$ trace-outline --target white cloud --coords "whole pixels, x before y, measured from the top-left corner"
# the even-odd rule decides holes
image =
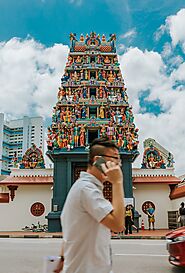
[[[154,33],[154,37],[156,41],[159,41],[162,36],[163,36],[167,29],[166,25],[161,25],[158,30]]]
[[[175,46],[179,43],[182,43],[185,50],[185,34],[184,30],[185,22],[185,9],[180,9],[182,10],[178,11],[176,15],[169,16],[166,20],[166,24],[168,27],[169,31],[172,41],[173,46]]]
[[[125,50],[126,48],[124,44],[120,43],[119,45],[118,43],[117,50],[118,54],[122,54]]]
[[[185,20],[185,8],[184,8],[180,10],[174,15],[168,16],[165,21],[165,24],[160,26],[158,30],[155,32],[154,36],[156,41],[158,41],[165,33],[169,33],[172,42],[172,46],[175,47],[179,44],[181,45],[184,52],[185,52],[185,34],[184,30]],[[169,47],[165,49],[167,49],[167,52],[169,52]]]
[[[170,43],[166,42],[168,43],[165,43],[163,47],[163,51],[161,53],[162,57],[165,58],[171,57],[171,56],[173,53],[173,49]]]
[[[134,164],[134,166],[141,166],[143,149],[143,141],[149,137],[154,139],[174,155],[175,163],[175,169],[177,174],[181,174],[184,173],[184,153],[182,152],[185,148],[184,140],[185,136],[185,127],[183,124],[184,110],[183,101],[185,98],[183,95],[176,102],[173,108],[167,113],[162,114],[158,117],[148,114],[136,114],[135,117],[138,128],[140,128],[139,133],[140,146],[139,147],[141,156],[138,158]]]
[[[184,85],[173,88],[174,84],[180,81],[184,81],[185,76],[185,65],[181,60],[176,68],[169,74],[166,73],[166,66],[163,60],[163,55],[153,51],[143,51],[138,48],[129,48],[119,59],[123,76],[128,90],[129,101],[133,105],[133,109],[135,116],[136,125],[139,129],[140,149],[142,155],[142,141],[149,137],[153,138],[175,155],[175,164],[177,173],[180,174],[184,172],[184,160],[185,140],[184,108],[185,94],[185,89]],[[0,44],[0,84],[1,88],[0,97],[0,112],[5,112],[10,117],[21,117],[26,114],[29,115],[41,115],[45,117],[51,117],[51,111],[57,100],[57,92],[65,65],[69,48],[66,46],[57,44],[50,48],[46,48],[32,39],[22,40],[15,38]],[[145,90],[150,90],[148,101],[159,100],[165,112],[156,117],[156,116],[147,113],[141,114],[139,102],[140,93]],[[142,159],[141,155],[136,161],[135,165],[140,166]],[[173,58],[177,57],[172,55]]]
[[[130,30],[124,34],[120,35],[119,39],[120,38],[123,39],[127,39],[131,40],[132,38],[136,36],[137,33],[135,28],[134,28]]]
[[[171,77],[174,83],[176,81],[181,81],[185,82],[185,62],[181,64],[178,68],[179,69],[174,70],[171,74]]]
[[[185,63],[181,64],[178,68],[173,70],[170,75],[166,73],[166,67],[160,54],[156,52],[144,50],[144,52],[137,48],[129,48],[127,52],[119,58],[123,75],[128,91],[129,100],[132,105],[135,116],[136,125],[139,129],[139,135],[140,145],[139,147],[141,156],[135,162],[134,166],[140,166],[142,160],[143,146],[143,140],[147,138],[153,138],[168,150],[174,154],[176,171],[178,174],[184,172],[184,156],[182,152],[185,148],[185,132],[184,115],[185,87],[181,85],[181,90],[179,87],[173,88],[174,83],[177,81],[184,80],[185,76]],[[141,109],[139,103],[139,95],[142,90],[149,90],[150,93],[147,99],[148,101],[159,100],[164,112],[157,116],[147,113],[141,115]]]
[[[46,48],[32,39],[21,40],[17,38],[13,38],[9,41],[0,43],[0,84],[1,88],[0,97],[0,112],[9,113],[9,116],[14,117],[25,115],[37,115],[50,116],[52,107],[56,101],[57,90],[60,84],[60,78],[64,69],[66,59],[68,51],[68,47],[60,44],[56,44],[52,47]]]
[[[178,55],[175,55],[174,52],[172,45],[168,42],[164,44],[162,52],[161,51],[161,56],[167,65],[168,66],[168,70],[171,71],[175,68],[177,68],[183,63],[183,59],[182,56]]]
[[[156,52],[148,51],[147,50],[144,52],[137,48],[129,48],[127,52],[123,55],[120,58],[121,69],[125,80],[126,86],[128,87],[130,95],[130,101],[133,105],[137,112],[139,108],[138,102],[139,92],[150,89],[156,85],[158,81],[162,76],[162,72],[165,67],[162,60],[160,55]]]

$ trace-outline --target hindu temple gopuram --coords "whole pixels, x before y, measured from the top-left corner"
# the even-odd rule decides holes
[[[79,41],[75,34],[70,33],[70,49],[64,73],[61,79],[61,85],[58,90],[56,106],[53,107],[52,124],[48,129],[48,155],[54,163],[54,184],[52,206],[52,211],[48,216],[49,228],[54,231],[53,224],[58,217],[59,213],[62,209],[67,194],[71,186],[78,177],[80,171],[86,168],[87,162],[88,147],[94,138],[102,136],[107,136],[112,140],[116,142],[120,149],[120,153],[123,162],[124,178],[126,182],[125,189],[125,196],[132,199],[132,177],[131,164],[138,154],[138,130],[135,125],[132,110],[132,106],[129,105],[128,98],[124,82],[119,65],[115,44],[116,38],[115,34],[111,34],[108,40],[103,34],[101,37],[94,32],[85,37],[81,35]],[[104,192],[106,198],[111,199],[111,185],[107,182]]]
[[[87,34],[85,39],[81,34],[79,42],[74,34],[70,34],[71,46],[66,65],[65,72],[61,79],[61,85],[58,91],[58,100],[55,107],[53,107],[52,125],[49,129],[48,136],[48,147],[50,150],[57,149],[74,149],[80,147],[87,147],[95,137],[104,136],[108,136],[110,139],[115,140],[120,148],[125,151],[133,151],[137,150],[138,140],[138,130],[134,124],[134,119],[131,106],[129,106],[128,99],[124,82],[119,65],[115,45],[115,35],[111,35],[108,41],[103,34],[102,38],[94,33],[91,33],[89,37]]]

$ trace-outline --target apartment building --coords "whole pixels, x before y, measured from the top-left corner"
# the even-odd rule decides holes
[[[9,175],[11,171],[10,172],[10,168],[13,167],[13,159],[15,156],[20,160],[28,148],[30,148],[32,144],[35,144],[38,148],[42,148],[41,149],[44,154],[44,126],[42,117],[32,117],[24,116],[23,119],[19,119],[7,121],[4,118],[4,114],[0,112],[0,174],[5,175]]]

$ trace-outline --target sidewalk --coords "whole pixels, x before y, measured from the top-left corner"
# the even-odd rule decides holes
[[[141,230],[137,233],[138,232],[133,232],[133,234],[129,235],[124,235],[112,234],[112,239],[165,239],[165,235],[171,230],[163,229],[159,229],[161,230]],[[16,231],[12,231],[8,232],[4,231],[5,232],[0,232],[0,238],[62,238],[62,232],[51,233],[47,232],[34,232]]]
[[[132,232],[134,233],[126,235],[124,234],[112,234],[112,239],[165,239],[165,235],[172,230],[164,229],[153,230],[149,230],[145,229],[147,230],[139,230],[139,232],[138,233],[134,231]]]

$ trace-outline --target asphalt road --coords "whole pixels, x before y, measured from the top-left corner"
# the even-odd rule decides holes
[[[166,249],[166,242],[163,240],[134,240],[112,240],[114,273],[180,273],[185,272],[184,269],[171,266],[168,262],[168,255]],[[59,255],[61,239],[29,239],[19,238],[15,239],[11,238],[0,238],[0,273],[43,273],[43,257],[50,255]]]

